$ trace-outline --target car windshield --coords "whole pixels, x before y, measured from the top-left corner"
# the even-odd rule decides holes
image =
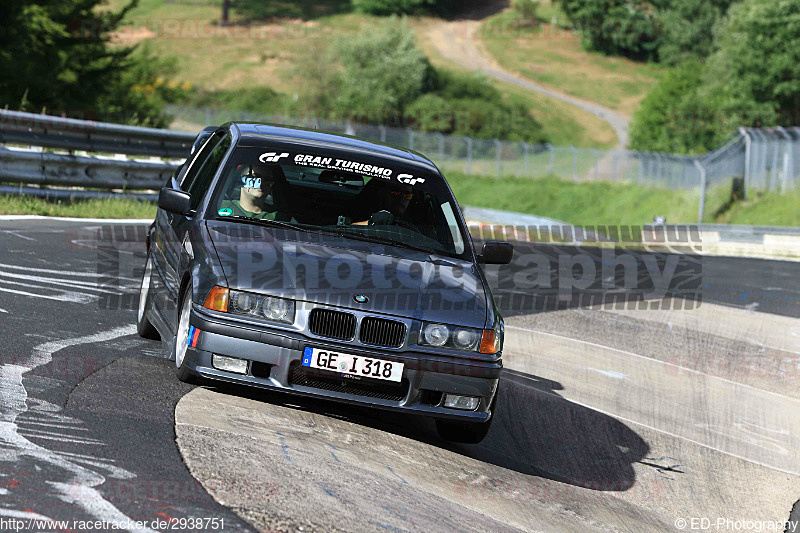
[[[467,250],[463,230],[458,221],[456,204],[443,179],[430,172],[421,172],[418,167],[409,167],[392,159],[382,159],[356,154],[326,151],[293,151],[291,147],[237,147],[227,162],[210,206],[212,216],[240,221],[244,218],[292,225],[302,230],[332,232],[354,239],[385,243],[453,257],[464,257]]]

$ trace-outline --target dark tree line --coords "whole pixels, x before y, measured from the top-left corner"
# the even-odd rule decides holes
[[[132,1],[119,11],[104,10],[102,0],[4,0],[0,5],[0,73],[0,106],[37,112],[44,111],[72,116],[158,126],[164,125],[162,91],[158,89],[158,61],[133,56],[133,48],[109,45],[111,34],[119,29],[124,15],[136,5],[137,0]]]

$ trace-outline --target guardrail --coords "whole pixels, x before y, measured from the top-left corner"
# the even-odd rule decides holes
[[[174,163],[137,161],[20,150],[16,150],[0,147],[0,181],[62,187],[84,187],[104,189],[128,189],[132,190],[157,189],[165,184],[176,167]]]
[[[135,155],[155,156],[167,158],[185,158],[196,135],[190,133],[74,119],[14,111],[0,110],[0,143],[105,153]]]

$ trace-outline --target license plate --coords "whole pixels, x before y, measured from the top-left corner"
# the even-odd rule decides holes
[[[346,375],[397,382],[401,382],[404,363],[388,361],[357,355],[343,353],[326,349],[306,347],[303,354],[302,366],[330,371]]]

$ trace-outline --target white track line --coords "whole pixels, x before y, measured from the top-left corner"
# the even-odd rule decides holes
[[[762,389],[738,382],[672,363],[607,346],[591,342],[523,327],[505,325],[506,329],[513,329],[556,338],[603,349],[609,351],[638,358],[663,365],[673,367],[685,371],[693,373],[712,379],[743,387],[763,393],[773,395],[796,403],[800,403],[800,399],[786,396],[782,394],[767,390]]]
[[[30,297],[40,298],[63,302],[86,303],[90,303],[96,300],[97,296],[90,296],[79,293],[65,291],[63,295],[57,296],[33,293],[0,287],[0,292],[15,294]]]
[[[51,362],[55,353],[61,350],[78,345],[100,343],[135,334],[136,328],[132,324],[98,333],[69,339],[49,341],[35,346],[29,359],[18,364],[3,364],[0,368],[0,441],[5,445],[8,452],[16,452],[19,458],[24,457],[62,471],[66,474],[67,483],[47,482],[54,490],[53,494],[64,502],[81,508],[97,520],[109,522],[114,521],[131,523],[130,519],[102,496],[94,487],[103,484],[106,478],[98,472],[43,446],[33,443],[21,434],[16,420],[27,413],[35,398],[29,398],[23,383],[23,374]],[[46,432],[38,432],[35,436],[30,429],[21,431],[29,433],[31,438],[43,438],[80,443],[92,440],[91,444],[106,444],[92,439],[69,439],[64,436],[52,437]],[[22,513],[18,510],[2,510],[8,513]],[[126,476],[135,477],[132,473],[125,471]],[[148,529],[142,531],[156,533]]]
[[[0,268],[12,269],[49,274],[57,274],[61,276],[72,276],[95,277],[107,277],[107,275],[96,271],[70,271],[50,269],[37,268],[26,266],[17,265],[2,263],[0,263]]]
[[[3,233],[5,233],[16,236],[17,237],[26,240],[32,241],[36,241],[36,239],[22,235],[17,232],[10,230],[4,230]]]
[[[0,221],[33,220],[49,220],[54,221],[77,222],[100,223],[126,223],[139,224],[152,223],[154,219],[114,219],[92,218],[66,217],[55,217],[36,215],[0,215]]]
[[[622,421],[644,427],[650,430],[670,436],[677,439],[687,441],[705,448],[754,464],[780,472],[800,477],[800,473],[782,469],[778,467],[760,462],[737,454],[722,450],[713,446],[661,429],[597,408],[593,406],[570,399],[555,393],[540,389],[524,382],[524,386],[531,388],[543,393],[592,410]]]

